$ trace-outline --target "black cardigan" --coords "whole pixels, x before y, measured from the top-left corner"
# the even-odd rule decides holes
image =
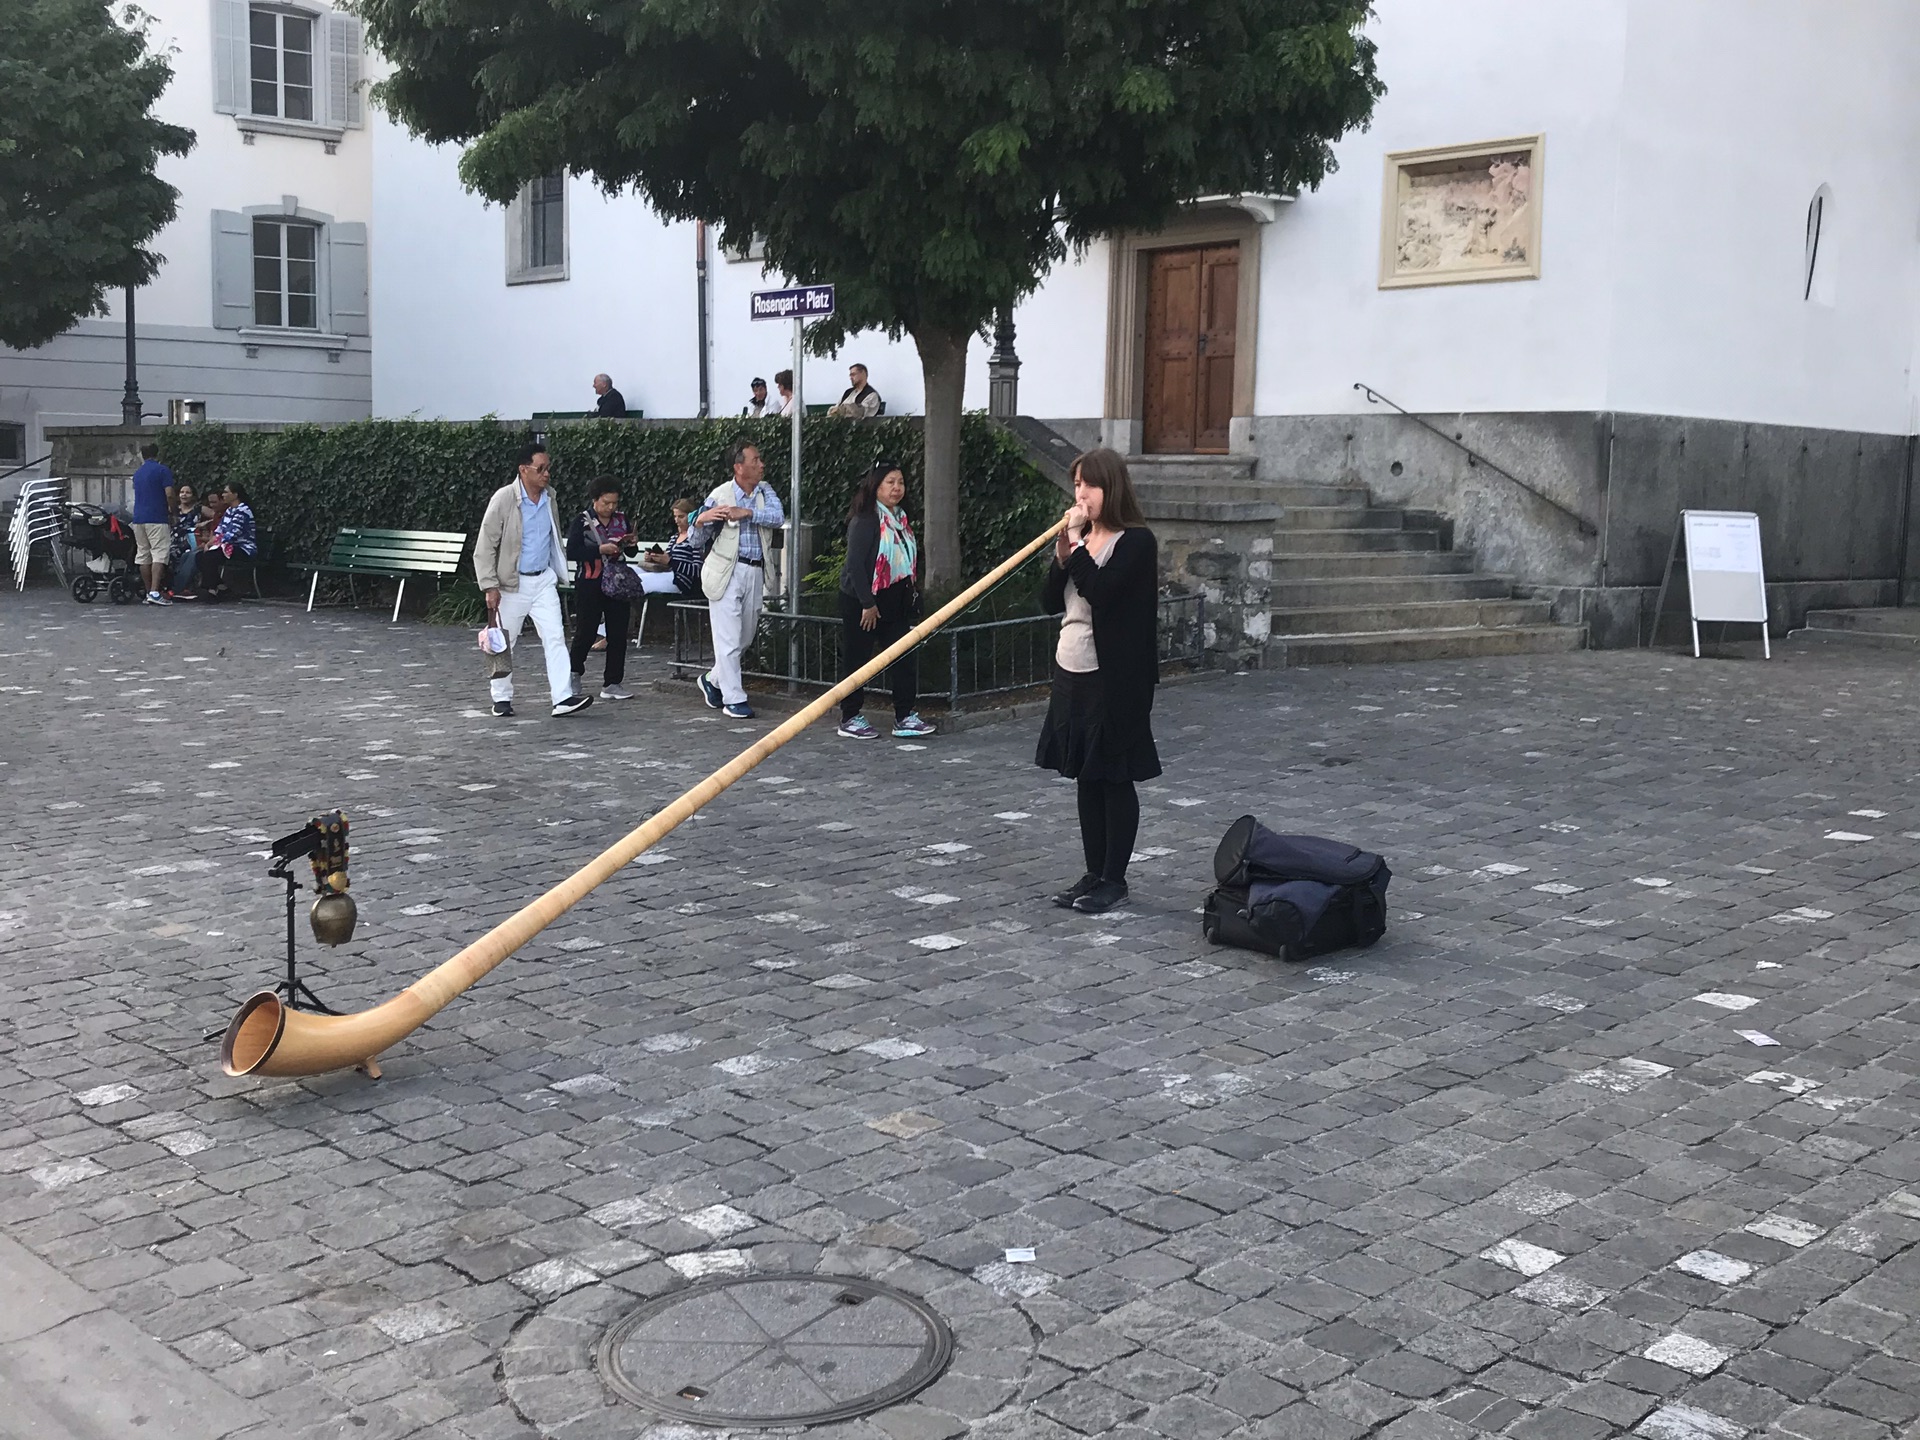
[[[1065,612],[1065,585],[1069,577],[1092,611],[1093,633],[1108,721],[1118,725],[1145,724],[1158,678],[1157,643],[1158,613],[1157,539],[1151,530],[1138,526],[1122,531],[1105,566],[1098,565],[1084,546],[1074,549],[1064,567],[1056,560],[1050,568],[1041,595],[1043,609],[1052,615]]]
[[[872,588],[881,535],[880,517],[877,508],[863,515],[856,515],[849,520],[847,530],[847,548],[841,571],[840,592],[853,600],[863,609],[875,607],[877,601]],[[916,551],[916,572],[920,561]]]

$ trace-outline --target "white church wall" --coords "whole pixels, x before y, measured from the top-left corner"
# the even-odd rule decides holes
[[[1255,412],[1262,415],[1325,414],[1367,407],[1351,386],[1363,381],[1412,409],[1427,411],[1598,408],[1606,391],[1606,342],[1610,327],[1616,150],[1611,123],[1618,103],[1624,27],[1619,5],[1592,0],[1543,6],[1523,0],[1381,0],[1370,32],[1380,46],[1380,73],[1387,87],[1368,130],[1353,133],[1335,147],[1340,168],[1315,191],[1303,192],[1263,233]],[[1542,278],[1384,290],[1378,288],[1384,164],[1389,152],[1544,134]]]
[[[1920,105],[1911,78],[1920,67],[1920,14],[1908,6],[1877,3],[1806,4],[1801,0],[1753,0],[1733,23],[1717,8],[1637,0],[1629,9],[1625,86],[1619,111],[1620,183],[1614,234],[1616,317],[1610,350],[1607,406],[1620,410],[1895,433],[1908,430],[1914,388],[1910,372],[1920,276]],[[1829,187],[1820,242],[1831,298],[1805,294],[1808,205],[1822,185]]]

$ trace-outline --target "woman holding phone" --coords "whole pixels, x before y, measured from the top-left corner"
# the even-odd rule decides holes
[[[1139,829],[1137,783],[1162,773],[1149,721],[1157,679],[1157,540],[1146,526],[1122,456],[1102,447],[1082,454],[1073,467],[1074,496],[1041,596],[1045,611],[1063,615],[1057,647],[1050,705],[1036,751],[1036,764],[1075,780],[1086,871],[1076,884],[1052,897],[1054,904],[1088,914],[1100,914],[1127,899],[1126,870]]]

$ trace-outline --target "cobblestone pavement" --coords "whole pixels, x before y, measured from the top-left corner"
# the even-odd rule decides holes
[[[389,1054],[384,1079],[227,1080],[200,1034],[277,973],[280,917],[264,842],[337,804],[351,813],[361,932],[342,952],[307,952],[322,996],[347,1009],[386,999],[762,732],[667,698],[497,723],[465,634],[277,606],[119,611],[36,592],[0,597],[0,792],[8,822],[0,945],[0,1227],[266,1414],[256,1437],[699,1436],[605,1404],[578,1334],[695,1276],[762,1267],[881,1275],[942,1307],[961,1338],[953,1371],[910,1405],[811,1434],[864,1440],[1510,1436],[1848,1440],[1911,1434],[1920,1408],[1920,894],[1913,667],[1903,656],[1791,644],[1772,663],[1613,653],[1234,676],[1166,691],[1156,713],[1167,775],[1147,790],[1132,908],[1097,921],[1053,909],[1040,897],[1077,874],[1071,788],[1031,768],[1032,725],[997,725],[911,747],[805,736]],[[1295,968],[1203,943],[1195,914],[1218,835],[1240,813],[1378,848],[1394,865],[1392,930],[1377,948]]]

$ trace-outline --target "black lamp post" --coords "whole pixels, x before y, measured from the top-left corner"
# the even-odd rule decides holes
[[[1018,413],[1018,373],[1021,365],[1014,348],[1015,334],[1012,306],[1000,308],[995,334],[996,345],[989,358],[989,415],[998,419],[1013,419]]]
[[[135,325],[135,286],[129,283],[125,288],[125,382],[122,403],[122,426],[135,427],[141,423],[142,405],[137,380],[136,332]]]

